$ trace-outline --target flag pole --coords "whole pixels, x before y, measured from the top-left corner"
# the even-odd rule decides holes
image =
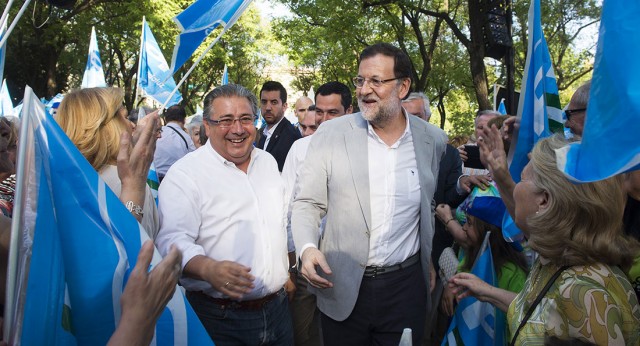
[[[8,14],[11,7],[13,3],[13,0],[9,0],[7,4],[6,5],[1,18],[0,19],[0,27],[2,27],[5,23],[8,17]]]
[[[26,114],[21,120],[18,155],[16,165],[16,182],[22,182],[16,184],[14,205],[9,248],[5,300],[4,323],[3,329],[4,333],[3,339],[10,344],[14,344],[16,335],[12,329],[16,325],[19,329],[22,324],[14,320],[18,316],[13,313],[16,308],[15,294],[16,290],[18,259],[18,255],[19,251],[18,246],[21,229],[21,216],[24,212],[22,206],[28,184],[24,183],[26,177],[27,155],[27,145],[34,140],[28,137],[30,133],[29,129],[31,120],[31,116]],[[33,93],[31,87],[27,86],[26,87],[22,112],[28,112],[30,104],[35,101],[32,99]]]
[[[222,31],[216,38],[205,50],[187,72],[172,91],[169,95],[166,100],[162,105],[159,112],[162,112],[168,103],[172,98],[179,88],[184,82],[188,76],[192,73],[195,68],[201,61],[204,57],[213,47],[219,40],[226,31],[226,26]]]
[[[143,16],[142,21],[142,26],[140,40],[141,40],[139,53],[138,66],[136,77],[136,90],[134,98],[133,107],[137,107],[137,100],[139,95],[140,83],[141,66],[142,52],[144,45],[144,38],[145,28],[146,18],[147,17]]]
[[[9,27],[5,33],[2,37],[2,39],[0,42],[0,50],[4,46],[10,34],[25,11],[28,5],[30,4],[31,0],[26,0]],[[5,9],[6,12],[9,9]],[[4,14],[3,12],[3,16],[4,18]],[[6,22],[6,17],[5,20]]]

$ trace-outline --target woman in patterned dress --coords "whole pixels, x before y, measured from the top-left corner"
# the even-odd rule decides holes
[[[529,240],[529,244],[539,255],[520,293],[516,294],[490,286],[471,274],[462,273],[453,277],[450,284],[460,299],[472,295],[483,301],[490,302],[507,313],[509,340],[515,338],[516,345],[544,345],[545,337],[563,340],[578,340],[599,345],[640,345],[640,305],[625,273],[639,253],[640,247],[636,241],[624,235],[622,231],[623,210],[626,197],[621,176],[591,183],[573,184],[557,169],[555,150],[567,144],[563,138],[553,137],[540,141],[531,153],[531,160],[522,173],[522,180],[513,188],[514,216],[515,222]],[[542,298],[538,304],[533,304],[539,294]],[[484,140],[491,144],[490,132]],[[557,271],[559,275],[555,281],[551,279]],[[529,317],[525,316],[530,308],[532,312]],[[549,282],[549,290],[543,292]]]

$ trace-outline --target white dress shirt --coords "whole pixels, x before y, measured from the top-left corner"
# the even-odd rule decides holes
[[[159,251],[164,255],[168,253],[171,245],[176,245],[183,253],[183,268],[194,256],[203,255],[218,261],[226,260],[236,262],[251,268],[250,273],[255,276],[254,289],[244,296],[244,300],[261,298],[282,288],[288,277],[288,265],[285,223],[286,204],[283,185],[275,158],[261,149],[253,149],[247,174],[219,155],[208,142],[197,150],[187,155],[172,166],[159,188],[159,204],[161,228],[156,240]],[[224,297],[207,282],[186,278],[180,281],[187,290],[202,291],[214,297]]]
[[[154,155],[154,163],[157,173],[160,177],[164,176],[173,164],[188,153],[193,151],[196,149],[191,136],[184,131],[178,124],[171,122],[162,128],[162,136],[157,140],[156,149]],[[176,131],[177,131],[181,134],[179,135]]]
[[[263,133],[265,137],[265,141],[263,149],[266,150],[267,147],[272,136],[275,131],[276,127],[277,128],[284,118],[284,115],[276,124],[270,127],[268,125],[264,128]]]
[[[305,159],[311,141],[312,135],[294,141],[287,155],[281,175],[285,185],[285,197],[289,204],[289,207],[287,213],[287,227],[288,249],[289,252],[294,252],[295,248],[290,223],[292,202],[295,197],[297,189],[297,182],[300,169]]]
[[[420,197],[421,191],[413,142],[408,119],[407,119],[405,132],[393,145],[389,146],[383,142],[375,132],[369,123],[368,128],[368,157],[371,213],[372,223],[369,247],[369,257],[367,265],[386,266],[400,263],[418,251],[420,247],[419,241]]]

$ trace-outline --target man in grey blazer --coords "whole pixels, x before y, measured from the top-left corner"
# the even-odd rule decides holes
[[[411,64],[406,54],[392,45],[382,43],[365,48],[361,54],[358,76],[353,79],[361,113],[345,116],[323,124],[313,136],[299,179],[300,190],[293,204],[292,227],[301,272],[310,284],[322,315],[322,326],[325,345],[361,345],[372,344],[397,345],[404,328],[413,328],[413,344],[419,344],[424,328],[426,312],[430,305],[428,293],[433,281],[430,256],[434,230],[433,205],[432,200],[436,185],[440,160],[445,152],[446,136],[443,131],[403,111],[401,101],[409,94],[412,74]],[[326,214],[326,224],[322,237],[318,232],[321,220]]]

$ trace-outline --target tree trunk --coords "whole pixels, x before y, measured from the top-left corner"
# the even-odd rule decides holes
[[[470,64],[470,70],[479,110],[483,110],[492,109],[488,96],[487,76],[484,61],[484,54],[483,23],[485,14],[482,0],[468,0],[470,43],[468,49]]]

